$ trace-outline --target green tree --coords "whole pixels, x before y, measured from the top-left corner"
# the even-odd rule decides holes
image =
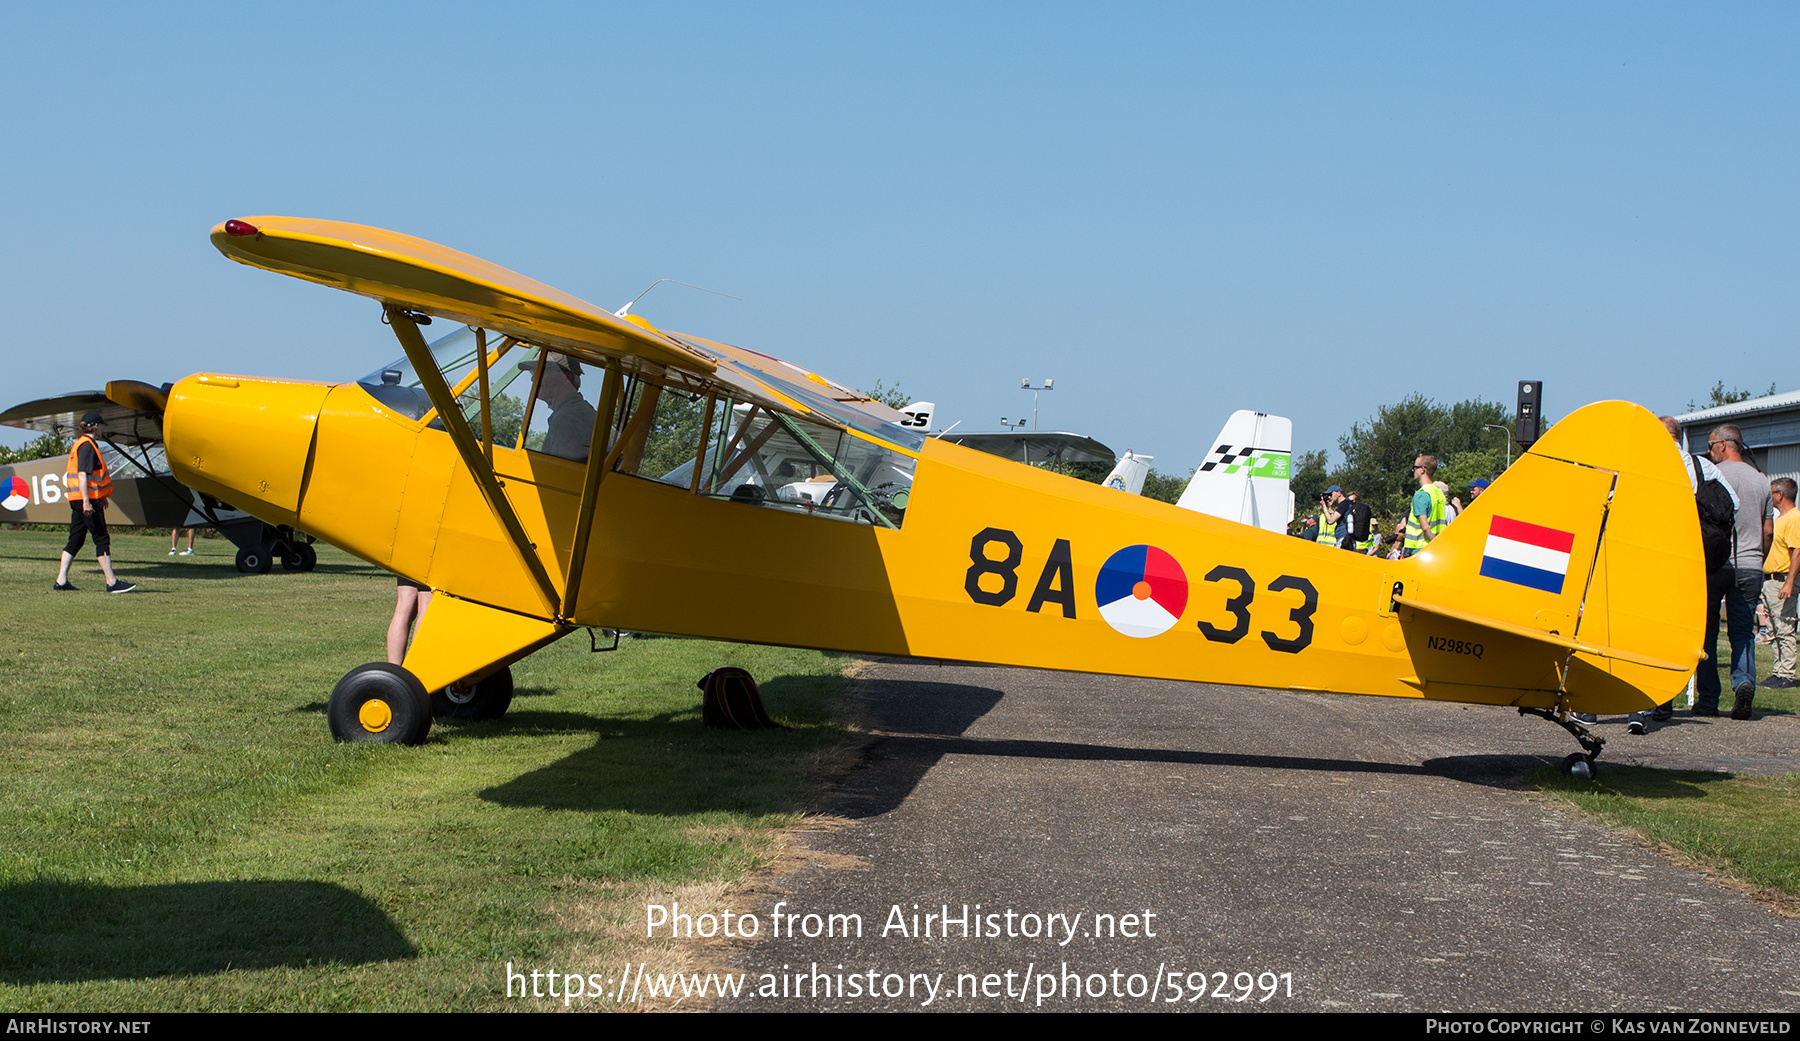
[[[644,476],[660,478],[694,459],[698,451],[705,410],[705,399],[697,396],[691,401],[688,394],[670,388],[660,395],[638,472]]]
[[[1461,497],[1466,504],[1469,500],[1468,483],[1477,479],[1489,477],[1504,470],[1506,466],[1505,447],[1481,449],[1459,453],[1449,457],[1439,469],[1437,475],[1449,488],[1449,497]]]
[[[1305,512],[1307,506],[1315,506],[1321,496],[1332,482],[1327,472],[1327,454],[1321,449],[1295,454],[1292,459],[1290,489],[1294,494],[1297,507],[1297,514]]]
[[[867,397],[880,402],[898,410],[915,400],[907,396],[896,381],[892,386],[887,385],[884,380],[878,379],[871,389],[861,392]]]
[[[1417,485],[1410,468],[1419,454],[1435,455],[1442,464],[1461,453],[1503,449],[1501,432],[1485,428],[1488,423],[1510,429],[1510,411],[1502,404],[1473,399],[1446,406],[1414,394],[1392,405],[1380,406],[1375,416],[1358,423],[1338,441],[1345,463],[1330,475],[1330,482],[1363,491],[1363,499],[1377,516],[1401,517]]]
[[[1710,391],[1708,402],[1699,408],[1709,408],[1742,402],[1756,396],[1753,392],[1736,388],[1728,391],[1724,388],[1723,381],[1719,379]],[[1776,384],[1773,380],[1765,394],[1772,395],[1776,393]],[[1691,398],[1686,407],[1691,411],[1696,409],[1695,403]]]
[[[39,459],[67,455],[71,444],[69,440],[57,434],[45,432],[24,445],[13,449],[0,447],[0,465],[7,465]]]
[[[1189,475],[1183,476],[1162,473],[1152,467],[1146,476],[1142,492],[1144,497],[1172,504],[1176,504],[1192,477],[1194,471],[1190,470]]]
[[[523,403],[520,398],[505,393],[492,398],[490,405],[490,421],[492,426],[494,444],[510,448],[516,445],[524,411]],[[475,411],[472,423],[478,427],[480,420],[479,411]]]
[[[1109,464],[1101,462],[1074,462],[1063,464],[1062,471],[1065,475],[1092,483],[1102,483],[1111,472],[1115,464]]]

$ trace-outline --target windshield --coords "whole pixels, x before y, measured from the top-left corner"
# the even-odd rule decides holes
[[[410,419],[420,419],[433,407],[409,358],[402,357],[358,379],[357,383],[389,409]],[[446,382],[453,392],[470,379],[477,366],[478,340],[474,330],[466,326],[459,327],[429,344],[431,354]],[[537,350],[533,348],[520,354],[510,351],[489,370],[490,398],[497,401],[508,387],[521,377],[526,377],[529,388],[529,374],[536,366]],[[460,395],[465,415],[479,416],[478,389],[473,384]],[[500,340],[490,334],[486,342],[490,354],[499,346]],[[511,430],[516,438],[517,420]]]

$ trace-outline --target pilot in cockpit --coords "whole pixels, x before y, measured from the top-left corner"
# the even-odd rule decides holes
[[[588,456],[596,414],[595,408],[580,395],[581,369],[579,362],[562,354],[551,353],[547,357],[547,363],[537,391],[537,397],[551,407],[541,452],[584,463]]]

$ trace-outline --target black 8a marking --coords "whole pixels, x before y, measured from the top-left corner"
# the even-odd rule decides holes
[[[983,530],[973,537],[970,550],[971,565],[966,575],[965,589],[974,602],[991,606],[1003,606],[1016,595],[1018,580],[1016,570],[1023,557],[1023,545],[1014,533],[1008,530],[990,527]],[[998,592],[987,592],[981,588],[980,581],[983,575],[1000,575],[1001,587]],[[985,552],[990,543],[999,543],[1007,547],[1007,555],[1001,560],[990,559]]]
[[[1201,619],[1196,625],[1208,641],[1233,645],[1249,633],[1250,625],[1249,607],[1254,598],[1255,582],[1244,569],[1221,564],[1203,576],[1207,583],[1228,580],[1237,583],[1238,593],[1226,601],[1225,607],[1237,620],[1231,629],[1223,629]],[[1266,587],[1269,592],[1300,591],[1304,596],[1303,602],[1289,611],[1289,618],[1299,629],[1291,639],[1266,630],[1258,633],[1272,650],[1288,653],[1297,653],[1312,643],[1314,631],[1312,617],[1318,605],[1318,595],[1314,586],[1305,578],[1281,574]]]
[[[1004,606],[1016,596],[1018,587],[1018,569],[1023,557],[1022,541],[1010,530],[991,527],[983,530],[972,538],[970,550],[971,565],[965,575],[965,590],[974,602],[990,606]],[[1041,613],[1046,604],[1059,605],[1063,618],[1077,618],[1071,546],[1067,539],[1056,539],[1026,609],[1033,613]],[[995,592],[982,589],[982,577],[995,574],[1000,580],[1000,588]],[[1006,547],[1006,556],[997,560],[988,556],[988,547],[995,542]]]

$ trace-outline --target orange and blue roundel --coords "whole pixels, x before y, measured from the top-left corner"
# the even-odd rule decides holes
[[[17,476],[13,476],[0,483],[0,490],[5,492],[4,498],[0,502],[6,509],[15,511],[23,508],[30,501],[30,487],[24,479]]]
[[[1147,638],[1163,634],[1178,622],[1188,598],[1188,582],[1181,566],[1169,553],[1154,546],[1134,545],[1114,552],[1101,567],[1096,583],[1096,596],[1101,616],[1115,630],[1128,637]]]

